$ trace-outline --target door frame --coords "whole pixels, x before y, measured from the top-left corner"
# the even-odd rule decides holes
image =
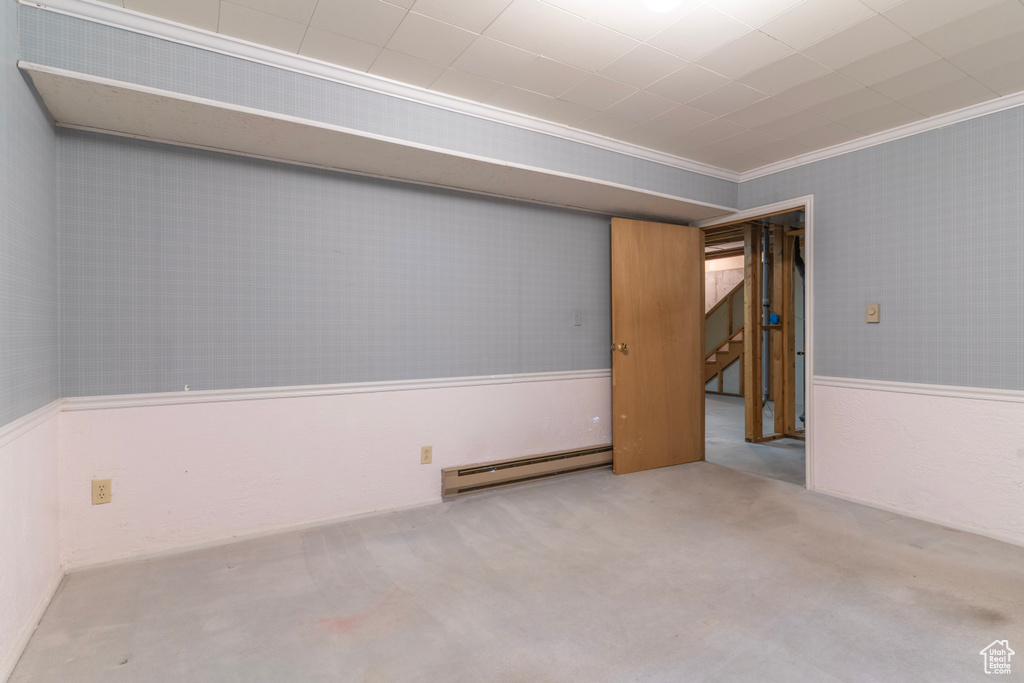
[[[707,229],[770,215],[803,209],[805,213],[804,253],[802,254],[805,264],[805,298],[804,302],[805,322],[805,371],[804,382],[806,419],[805,426],[805,489],[815,491],[814,468],[814,438],[816,423],[814,415],[815,407],[813,391],[814,343],[814,229],[813,195],[806,195],[801,197],[746,209],[729,215],[693,222],[694,227]]]

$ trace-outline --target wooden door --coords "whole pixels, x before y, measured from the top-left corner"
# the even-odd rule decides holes
[[[703,232],[698,228],[615,218],[611,225],[613,357],[612,361],[614,472],[622,474],[704,459],[704,245]]]

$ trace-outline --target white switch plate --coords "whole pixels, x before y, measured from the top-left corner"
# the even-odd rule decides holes
[[[876,303],[866,305],[865,319],[867,323],[880,323],[880,304]]]

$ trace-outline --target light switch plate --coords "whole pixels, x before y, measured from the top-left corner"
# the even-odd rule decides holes
[[[880,323],[880,304],[876,303],[866,304],[865,318],[867,323]]]

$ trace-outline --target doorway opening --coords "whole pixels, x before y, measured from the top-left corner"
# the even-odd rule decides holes
[[[713,225],[701,226],[705,233],[705,460],[730,468],[811,488],[810,459],[806,446],[810,419],[808,410],[809,322],[810,199],[753,210]]]

